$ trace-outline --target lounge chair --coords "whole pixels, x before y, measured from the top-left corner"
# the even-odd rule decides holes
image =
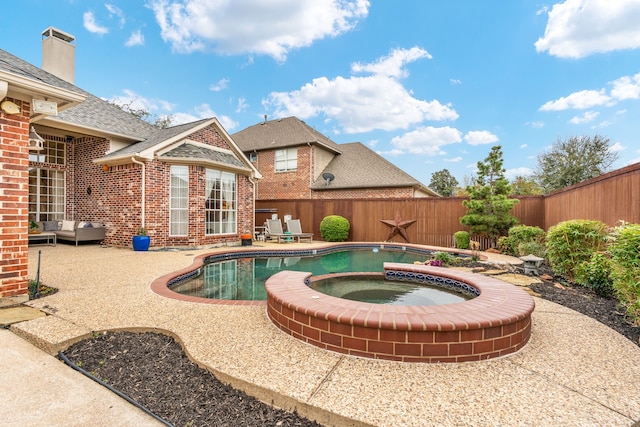
[[[283,241],[288,241],[292,238],[291,234],[285,234],[282,227],[282,224],[279,219],[275,220],[271,219],[267,219],[266,225],[267,229],[267,233],[270,239],[277,239],[279,244],[283,239],[289,239]]]
[[[302,232],[301,224],[299,219],[292,219],[287,221],[287,227],[289,231],[293,237],[297,238],[299,243],[302,239],[307,239],[311,242],[313,239],[313,233],[306,233]]]

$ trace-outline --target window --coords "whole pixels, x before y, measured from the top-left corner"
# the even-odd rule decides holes
[[[48,221],[61,220],[65,218],[65,171],[53,170],[41,168],[29,168],[29,216],[30,220],[41,221]]]
[[[278,172],[294,171],[297,170],[297,148],[287,148],[289,149],[277,150],[275,152],[275,171]]]
[[[206,169],[206,190],[205,223],[206,234],[235,234],[237,229],[237,198],[236,175],[232,173],[219,171],[212,169]]]
[[[258,157],[258,156],[257,152],[250,152],[249,155],[249,161],[252,162],[256,162]]]
[[[65,218],[65,196],[66,192],[65,171],[57,169],[46,168],[47,165],[38,165],[42,167],[29,167],[29,219],[37,221],[50,221],[61,220]],[[43,151],[29,151],[29,162],[48,163],[49,167],[64,166],[66,162],[65,150],[66,146],[65,142],[45,140],[43,144]]]
[[[39,151],[29,151],[29,160],[35,162],[40,162],[61,165],[66,165],[65,156],[66,144],[63,142],[46,140],[43,144],[43,150]]]
[[[188,166],[171,166],[170,171],[170,201],[169,205],[170,219],[170,227],[169,234],[173,236],[184,236],[188,235]]]

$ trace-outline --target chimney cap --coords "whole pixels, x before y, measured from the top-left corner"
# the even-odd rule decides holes
[[[56,28],[54,27],[48,27],[47,29],[42,32],[43,39],[49,37],[55,37],[69,43],[73,42],[76,38],[72,35]]]

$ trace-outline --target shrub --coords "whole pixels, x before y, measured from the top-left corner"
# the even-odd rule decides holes
[[[542,257],[544,256],[544,246],[545,232],[540,227],[534,226],[519,225],[510,228],[506,237],[501,237],[498,241],[498,249],[503,253],[514,256],[522,256],[530,254]]]
[[[349,221],[344,217],[337,215],[330,215],[322,219],[320,226],[320,232],[321,236],[325,241],[334,242],[339,242],[346,241],[349,235],[350,225]]]
[[[462,231],[462,230],[454,233],[455,246],[459,249],[469,249],[470,243],[470,237],[468,232],[466,231]]]
[[[612,269],[613,287],[619,299],[624,306],[627,314],[636,325],[640,326],[640,225],[636,224],[627,224],[620,227],[616,228],[613,234],[613,240],[609,247],[609,251],[612,257]]]
[[[432,257],[434,261],[440,261],[442,265],[443,264],[447,265],[451,265],[456,263],[456,257],[453,255],[447,252],[435,252]]]
[[[583,285],[593,290],[597,295],[610,298],[613,294],[613,281],[611,277],[612,262],[605,253],[594,253],[589,261],[581,263],[576,270],[576,279]]]
[[[588,220],[570,220],[555,225],[550,228],[546,238],[546,255],[554,271],[573,281],[575,279],[578,266],[589,261],[594,253],[604,251],[608,234],[606,225],[600,221]]]

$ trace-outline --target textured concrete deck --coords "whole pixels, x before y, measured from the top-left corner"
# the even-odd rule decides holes
[[[277,329],[266,316],[265,306],[230,306],[189,302],[165,298],[152,292],[149,285],[156,277],[187,267],[197,255],[222,249],[167,252],[137,252],[127,249],[104,248],[97,245],[30,247],[30,277],[36,277],[37,250],[42,250],[41,279],[43,283],[60,288],[57,294],[27,303],[46,312],[48,316],[12,325],[11,330],[51,354],[97,331],[119,329],[161,331],[177,337],[192,358],[235,386],[281,407],[292,408],[323,423],[337,425],[421,426],[428,425],[451,426],[545,425],[582,426],[594,425],[629,426],[640,419],[640,348],[600,323],[562,306],[536,298],[531,341],[517,354],[488,361],[457,364],[411,364],[355,358],[325,351],[300,342]],[[288,249],[306,244],[284,244]]]

